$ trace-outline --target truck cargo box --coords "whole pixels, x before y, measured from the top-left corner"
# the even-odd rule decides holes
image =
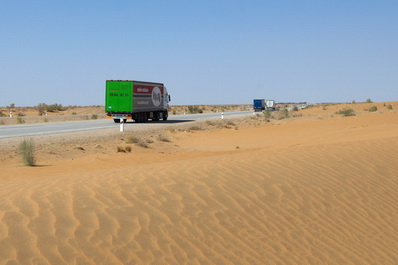
[[[161,118],[168,115],[167,111],[169,106],[170,97],[164,84],[160,83],[149,82],[129,80],[107,80],[106,83],[105,110],[108,116],[117,119],[120,117],[128,117],[137,120],[137,117],[144,120],[151,119],[158,120],[159,116]]]
[[[254,111],[263,111],[265,108],[265,99],[254,99],[253,102],[253,107]]]

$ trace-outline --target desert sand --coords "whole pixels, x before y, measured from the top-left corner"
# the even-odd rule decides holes
[[[153,135],[147,134],[149,149],[126,143],[126,135],[118,135],[116,140],[100,138],[94,142],[53,143],[39,147],[36,167],[22,167],[16,154],[10,151],[2,157],[0,177],[0,264],[398,264],[398,102],[390,102],[392,109],[387,109],[383,103],[320,106],[296,112],[296,117],[266,122],[263,117],[250,117],[240,121],[234,120],[219,127],[208,122],[204,130],[170,128],[162,132],[170,141],[160,141]],[[335,112],[345,107],[353,107],[357,112],[357,116],[343,117]],[[116,152],[117,146],[132,146],[132,152]],[[377,104],[378,112],[367,112],[366,108]]]

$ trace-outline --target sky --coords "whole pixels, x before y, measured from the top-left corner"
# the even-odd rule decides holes
[[[251,104],[254,98],[274,99],[278,102],[361,102],[369,98],[378,102],[398,100],[398,1],[350,0],[203,0],[199,1],[175,0],[94,0],[0,0],[0,106],[35,106],[40,103],[70,105],[104,105],[105,80],[138,80],[164,83],[171,95],[171,105],[222,104]]]

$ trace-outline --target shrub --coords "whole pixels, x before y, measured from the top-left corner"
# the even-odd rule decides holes
[[[263,113],[264,115],[265,120],[266,119],[270,118],[271,114],[269,109],[267,107]]]
[[[118,146],[117,148],[117,152],[123,152],[121,153],[131,152],[132,150],[131,146],[121,147],[123,146]]]
[[[158,137],[159,142],[160,141],[167,142],[171,142],[171,140],[166,136],[162,134],[159,134]]]
[[[138,143],[139,142],[139,138],[136,137],[136,136],[133,136],[129,137],[126,141],[126,143]]]
[[[206,120],[206,122],[205,123],[210,126],[214,126],[216,123],[214,121],[210,120]]]
[[[202,127],[201,127],[197,125],[194,125],[190,127],[189,126],[188,131],[193,131],[202,130]]]
[[[370,107],[368,111],[370,112],[374,112],[377,111],[377,106],[373,106],[371,107]]]
[[[22,117],[18,116],[16,119],[17,124],[21,124],[25,123],[25,121]]]
[[[286,108],[284,109],[283,109],[278,118],[279,120],[289,118],[289,112]]]
[[[386,106],[388,108],[386,109],[392,110],[393,108],[391,104],[390,104]]]
[[[91,119],[98,119],[98,115],[97,114],[93,114],[91,117]]]
[[[117,152],[125,152],[124,148],[120,146],[117,146]]]
[[[356,115],[354,110],[350,108],[347,109],[345,108],[335,113],[338,114],[343,115],[345,117],[350,116],[354,116]]]
[[[373,103],[373,102],[369,97],[366,101],[366,103]]]
[[[188,111],[190,114],[203,113],[203,111],[197,106],[188,106]]]
[[[26,166],[35,166],[35,162],[36,162],[34,154],[34,144],[32,139],[26,139],[22,141],[19,147],[20,154],[22,159],[22,163]]]
[[[232,121],[229,120],[225,123],[230,126],[234,126],[236,124]]]
[[[133,136],[129,137],[126,141],[126,143],[133,143],[140,147],[147,148],[149,147],[146,142],[142,139],[135,136]]]

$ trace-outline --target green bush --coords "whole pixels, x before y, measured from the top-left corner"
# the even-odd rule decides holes
[[[354,110],[350,108],[347,109],[345,108],[335,113],[338,114],[343,115],[345,117],[350,116],[354,116],[356,115]]]
[[[32,139],[26,139],[22,141],[19,147],[20,154],[22,159],[22,163],[26,166],[35,166],[35,162],[36,162],[34,154],[34,143]]]
[[[378,110],[377,107],[378,106],[374,106],[370,107],[368,111],[370,112],[374,112]]]
[[[188,106],[188,113],[193,114],[199,113],[203,113],[203,111],[197,106]]]

